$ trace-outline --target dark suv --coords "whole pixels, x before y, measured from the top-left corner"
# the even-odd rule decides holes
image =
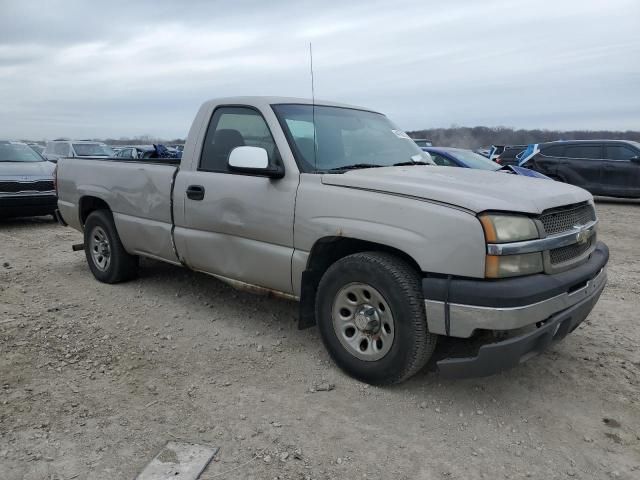
[[[525,166],[557,180],[579,186],[596,195],[619,197],[640,197],[640,143],[631,141],[615,140],[584,140],[580,141],[561,141],[539,144],[540,152],[528,161]]]
[[[524,145],[509,145],[505,146],[499,145],[493,145],[489,153],[489,159],[501,165],[505,166],[514,165],[518,165],[517,155],[523,151],[528,146]]]

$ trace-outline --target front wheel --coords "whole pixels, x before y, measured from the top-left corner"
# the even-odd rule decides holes
[[[323,276],[318,287],[316,303],[316,317],[323,341],[331,356],[341,369],[355,378],[368,383],[381,385],[401,382],[416,373],[427,363],[435,347],[437,336],[428,332],[420,276],[407,262],[393,255],[377,252],[355,253],[334,263]]]
[[[122,244],[116,229],[111,213],[106,210],[96,210],[89,215],[84,225],[84,239],[85,253],[88,264],[95,278],[104,283],[117,283],[136,277],[138,268],[138,257],[127,253]]]

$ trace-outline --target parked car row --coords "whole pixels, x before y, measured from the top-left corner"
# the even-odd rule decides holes
[[[156,159],[171,163],[182,156],[182,150],[174,147],[184,147],[180,144],[170,148],[162,145],[143,145],[112,148],[104,143],[87,140],[56,139],[47,142],[45,146],[35,143],[16,142],[7,140],[0,141],[0,218],[31,216],[53,215],[57,205],[57,198],[54,186],[55,163],[64,158],[107,159],[112,158],[136,160],[145,159]]]
[[[473,151],[465,149],[446,147],[425,147],[421,149],[429,154],[436,165],[478,169],[521,175],[537,178],[541,178],[550,179],[547,176],[532,170],[514,165],[509,165],[505,166],[498,164],[479,154]]]
[[[477,152],[486,152],[482,149],[475,151],[457,148],[429,146],[431,142],[415,138],[413,142],[421,142],[423,151],[428,154],[434,165],[485,170],[560,181],[581,187],[596,195],[636,198],[640,196],[640,143],[620,140],[606,140],[560,141],[537,144],[509,146],[492,146],[488,153],[488,158]],[[45,161],[56,162],[61,158],[114,158],[135,160],[142,159],[180,159],[184,146],[142,145],[117,147],[113,149],[104,143],[84,140],[79,141],[60,139],[47,142],[46,148],[38,144],[4,141],[0,142],[0,160],[4,163],[0,168],[0,217],[52,214],[55,207],[55,194],[53,190],[53,167]],[[4,164],[19,164],[10,167]]]
[[[497,164],[513,168],[524,167],[553,179],[581,187],[596,195],[626,198],[640,198],[640,142],[624,140],[561,140],[536,144],[503,146],[505,145],[493,145],[487,157]]]

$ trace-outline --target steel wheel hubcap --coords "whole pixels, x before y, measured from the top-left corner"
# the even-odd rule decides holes
[[[109,240],[103,228],[99,226],[96,226],[91,233],[89,247],[94,264],[99,270],[104,271],[109,267],[111,259],[111,254]]]
[[[345,285],[337,293],[334,300],[332,310],[332,320],[334,331],[341,344],[350,354],[364,361],[375,361],[384,357],[390,351],[394,338],[394,321],[392,312],[382,294],[368,284],[356,282]]]

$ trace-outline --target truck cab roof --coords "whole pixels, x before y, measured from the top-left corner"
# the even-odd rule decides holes
[[[367,111],[377,113],[381,113],[369,108],[349,104],[330,101],[297,97],[271,96],[239,96],[237,97],[224,97],[211,99],[205,102],[202,106],[221,105],[236,105],[243,106],[266,107],[277,104],[292,104],[311,105],[337,107]]]

